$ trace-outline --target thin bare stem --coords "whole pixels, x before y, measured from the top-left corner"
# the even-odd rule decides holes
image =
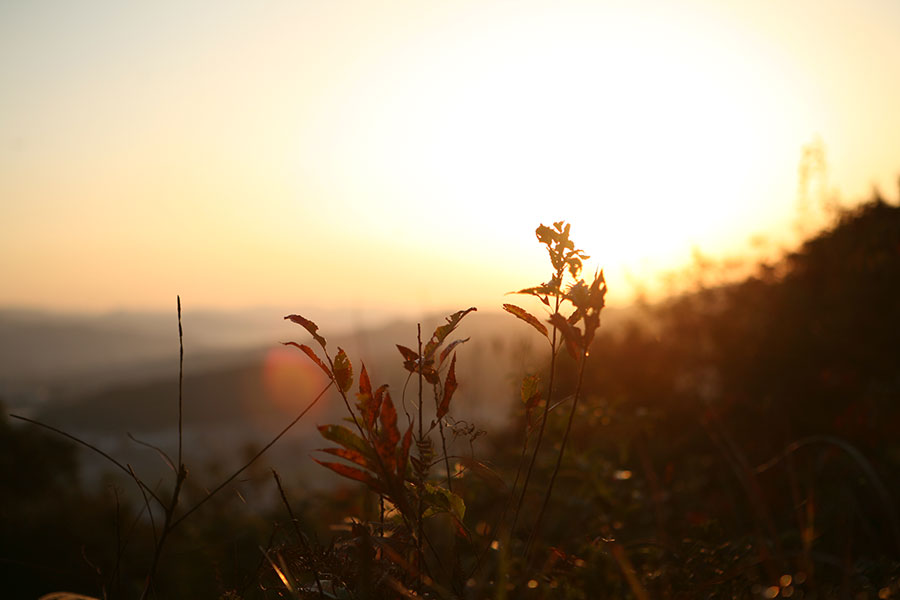
[[[146,493],[142,486],[140,489],[151,524],[151,529],[154,541],[154,546],[158,541],[157,530],[154,515]],[[137,479],[137,476],[134,472],[130,464],[128,466],[129,470],[134,478]]]
[[[420,322],[417,326],[418,360],[418,440],[417,446],[419,453],[419,460],[424,462],[424,457],[422,456],[423,426],[423,363],[421,329]],[[417,544],[417,553],[419,565],[419,576],[417,579],[417,591],[421,593],[422,581],[421,573],[424,566],[424,558],[422,544],[424,533],[422,490],[424,486],[424,481],[420,481],[416,487],[417,493],[417,525],[418,533],[416,542]]]
[[[441,442],[448,490],[452,492],[452,476],[450,468],[449,457],[447,450],[446,439],[444,432],[443,419],[438,419],[438,426]],[[438,408],[439,401],[438,386],[435,386],[435,407]]]
[[[177,506],[178,500],[183,483],[187,475],[187,471],[182,467],[178,473],[169,506],[165,509],[165,518],[161,534],[155,547],[154,553],[151,565],[149,569],[141,599],[144,600],[148,595],[153,585],[155,575],[166,539],[173,529],[172,519]]]
[[[178,470],[184,467],[182,450],[183,434],[182,420],[183,416],[183,366],[184,358],[183,335],[180,295],[177,295],[177,311],[179,342],[179,375],[178,398]]]
[[[569,415],[566,430],[562,439],[561,444],[556,463],[534,526],[529,537],[528,543],[526,544],[525,555],[527,561],[534,544],[539,536],[543,518],[551,497],[556,479],[560,470],[566,447],[570,434],[582,387],[583,379],[587,357],[587,349],[585,348],[582,353],[579,369],[578,379],[571,409]]]
[[[315,558],[311,547],[300,529],[298,520],[295,516],[288,500],[278,473],[273,469],[271,469],[283,503],[286,508],[296,534],[312,564],[312,570],[320,597],[325,597],[318,571]]]
[[[246,463],[194,505],[179,518],[172,523],[171,528],[176,527],[189,516],[240,475],[244,471],[248,468],[282,437],[307,414],[324,395],[334,382],[332,381],[317,395],[303,411],[285,427],[268,443],[259,451]]]
[[[543,440],[546,424],[549,419],[549,412],[554,390],[556,367],[558,332],[554,326],[551,343],[551,362],[547,396],[544,407],[544,412],[537,438],[526,473],[523,485],[510,530],[511,535],[515,534],[515,530],[529,485],[539,451]],[[558,314],[562,299],[557,295],[555,301],[555,307],[554,312]],[[561,277],[562,271],[557,276]]]
[[[139,439],[129,432],[125,434],[133,441],[138,444],[156,451],[166,464],[171,468],[173,472],[177,474],[177,468],[166,452],[159,447]]]
[[[355,413],[352,409],[348,398],[345,391],[341,387],[340,385],[335,385],[343,401],[348,412],[359,432],[361,437],[366,438],[366,434]],[[323,351],[329,364],[332,374],[335,373],[334,363],[331,357],[323,345]],[[336,379],[332,380],[337,384]]]
[[[147,485],[137,478],[133,471],[102,450],[91,444],[71,434],[50,425],[19,415],[13,414],[9,414],[10,417],[41,427],[58,434],[88,448],[106,459],[134,479],[138,486],[146,491],[157,502],[165,508],[165,504]]]

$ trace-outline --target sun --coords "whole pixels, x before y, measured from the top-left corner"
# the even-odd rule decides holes
[[[628,27],[628,14],[599,31],[582,26],[573,14],[570,22],[468,32],[445,46],[430,45],[420,55],[396,52],[372,63],[355,93],[347,90],[346,150],[360,188],[348,193],[372,199],[373,212],[388,202],[401,208],[392,216],[423,243],[430,242],[435,232],[421,221],[492,235],[505,247],[538,223],[566,219],[583,232],[579,238],[608,272],[636,274],[673,267],[689,259],[694,246],[722,250],[753,214],[762,222],[755,199],[768,191],[761,184],[769,178],[767,149],[786,144],[778,127],[786,117],[776,110],[766,82],[773,72],[765,55],[742,56],[740,43],[700,22],[687,29],[641,16],[640,27]],[[368,221],[374,224],[381,218],[374,213]],[[364,208],[356,219],[366,221]]]

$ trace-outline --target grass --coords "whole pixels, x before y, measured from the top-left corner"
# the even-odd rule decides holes
[[[273,486],[277,499],[253,558],[235,559],[243,573],[241,586],[210,573],[201,583],[226,598],[499,598],[892,597],[900,595],[900,534],[896,506],[900,453],[889,435],[875,446],[872,438],[889,430],[876,424],[865,434],[845,426],[847,405],[893,423],[900,386],[890,365],[897,346],[857,317],[868,359],[858,363],[817,350],[823,337],[802,338],[806,314],[840,330],[860,297],[871,298],[884,324],[896,322],[896,308],[877,304],[896,290],[896,257],[890,258],[898,214],[878,205],[845,220],[810,243],[776,279],[759,278],[690,295],[655,309],[653,328],[628,327],[606,335],[599,327],[607,290],[602,271],[582,280],[583,252],[572,243],[569,224],[558,222],[535,230],[550,259],[549,281],[515,292],[538,299],[546,314],[539,317],[512,303],[502,307],[547,342],[547,370],[525,376],[520,387],[521,401],[507,430],[489,432],[477,455],[471,442],[477,431],[455,428],[456,360],[468,340],[456,337],[457,327],[475,308],[455,312],[426,339],[419,325],[414,346],[396,346],[408,383],[393,391],[340,348],[333,349],[315,323],[301,314],[284,317],[302,328],[314,343],[286,342],[325,372],[329,383],[291,422],[210,490],[193,490],[182,444],[182,366],[179,371],[177,460],[154,448],[172,466],[168,491],[150,483],[106,452],[56,428],[17,416],[91,449],[128,476],[144,500],[127,527],[117,500],[113,559],[98,568],[99,597],[164,598],[185,592],[178,577],[180,548],[218,528],[237,528],[228,512],[211,517],[216,501],[329,392],[341,398],[345,420],[317,428],[327,445],[313,460],[345,480],[348,487],[297,501],[276,472],[260,474],[259,485]],[[854,290],[823,288],[819,264],[837,269],[834,246],[854,266]],[[796,356],[806,356],[815,369],[781,368]],[[857,399],[835,401],[835,382],[847,381],[843,391]],[[883,244],[877,245],[861,220],[870,219]],[[876,271],[869,280],[858,276],[859,264]],[[848,229],[867,233],[846,239]]]

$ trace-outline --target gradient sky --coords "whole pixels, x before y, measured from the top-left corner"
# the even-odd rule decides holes
[[[78,2],[32,0],[0,5],[0,304],[65,310],[170,309],[176,293],[192,306],[221,308],[310,305],[407,310],[500,306],[504,292],[547,279],[548,267],[532,232],[539,222],[572,220],[574,239],[607,271],[612,302],[626,302],[634,290],[627,282],[689,261],[693,247],[710,254],[741,252],[754,234],[787,240],[796,216],[798,162],[804,145],[821,138],[827,150],[827,185],[849,202],[867,197],[875,184],[893,199],[900,165],[900,2],[885,0],[534,2],[458,1]]]

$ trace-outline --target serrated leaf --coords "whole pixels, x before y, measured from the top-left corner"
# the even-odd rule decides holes
[[[450,402],[454,393],[458,387],[455,372],[456,354],[454,353],[444,384],[443,396],[440,405],[438,406],[436,416],[438,420],[442,419],[449,411]]]
[[[283,342],[283,345],[294,346],[302,351],[316,364],[325,372],[329,379],[333,379],[332,373],[328,367],[315,353],[310,347],[302,344],[298,344],[294,342]]]
[[[509,304],[503,304],[503,309],[529,324],[545,337],[548,337],[548,330],[536,317],[524,309],[515,305]]]
[[[549,302],[548,297],[553,297],[559,294],[560,292],[558,285],[553,285],[545,283],[538,286],[523,289],[512,293],[517,294],[530,295],[536,297],[545,305],[549,306]]]
[[[364,483],[371,489],[378,493],[385,494],[386,490],[379,480],[369,473],[342,463],[326,462],[313,458],[315,462],[347,478]]]
[[[324,349],[326,345],[326,341],[325,338],[318,334],[318,326],[313,322],[299,315],[293,314],[295,315],[289,315],[284,317],[285,320],[289,320],[304,327],[322,347]]]
[[[351,389],[353,383],[352,366],[348,357],[344,350],[339,347],[339,351],[334,360],[334,377],[335,381],[341,390],[345,393]]]

